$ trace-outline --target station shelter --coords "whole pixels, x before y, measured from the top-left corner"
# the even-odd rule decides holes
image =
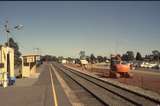
[[[4,86],[2,87],[7,87],[10,81],[13,80],[15,81],[14,65],[14,49],[6,46],[0,45],[0,85]]]
[[[23,55],[22,58],[22,72],[21,70],[22,77],[29,77],[33,74],[36,73],[37,69],[36,68],[37,61],[41,60],[40,59],[40,55],[36,54],[25,54],[27,55]]]

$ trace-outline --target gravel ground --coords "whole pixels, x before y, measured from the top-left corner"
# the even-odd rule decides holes
[[[144,72],[140,72],[136,71],[132,73],[134,73],[134,77],[132,78],[127,78],[129,79],[123,78],[116,79],[108,78],[104,78],[97,76],[97,73],[107,73],[107,70],[105,69],[101,70],[103,69],[90,69],[87,71],[84,70],[82,71],[82,68],[77,65],[72,64],[68,64],[65,66],[73,67],[71,68],[77,69],[82,72],[85,72],[86,73],[101,79],[112,83],[118,85],[127,89],[129,89],[138,93],[154,98],[160,100],[160,88],[159,90],[160,86],[159,87],[160,83],[160,79],[159,75],[155,74],[152,73],[152,74]]]

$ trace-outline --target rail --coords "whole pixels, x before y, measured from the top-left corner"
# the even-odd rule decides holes
[[[118,98],[119,99],[126,102],[127,100],[127,102],[132,104],[133,105],[139,106],[143,105],[145,106],[152,105],[152,106],[160,104],[160,101],[154,99],[144,95],[142,95],[136,92],[132,91],[129,90],[121,87],[117,85],[111,84],[113,83],[106,82],[100,79],[88,75],[74,70],[63,66],[58,64],[56,65],[54,65],[58,68],[63,71],[63,72],[69,76],[74,80],[76,80],[77,83],[80,83],[74,78],[78,77],[82,79],[86,81],[85,82],[94,84],[94,86],[97,86],[97,90],[102,91],[113,93],[111,94],[114,95],[114,98]],[[96,96],[98,95],[93,93],[95,92],[89,91],[90,90],[86,87],[88,86],[84,86],[81,82],[81,86],[82,86],[95,96],[102,102],[105,102],[107,104],[104,98],[103,98],[99,96]],[[116,97],[115,96],[116,94]]]

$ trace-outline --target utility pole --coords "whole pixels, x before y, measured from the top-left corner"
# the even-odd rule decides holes
[[[14,55],[14,50],[9,50],[10,45],[9,42],[9,34],[10,34],[12,29],[10,28],[8,20],[6,20],[4,26],[4,31],[7,38],[7,40],[6,44],[7,42],[6,47],[6,53],[3,54],[7,56],[6,57],[4,60],[5,61],[4,64],[5,64],[4,69],[5,70],[3,74],[4,80],[4,82],[3,87],[7,87],[8,83],[9,80],[9,84],[11,80],[12,81],[14,80],[12,79],[14,76],[15,75],[11,74],[11,71],[15,70],[14,69],[14,61],[13,63],[14,59],[13,61]],[[12,28],[14,29],[18,29],[19,31],[21,27],[22,29],[22,25],[18,25],[14,27]],[[9,75],[9,79],[8,77]],[[13,65],[10,65],[11,64]]]
[[[158,53],[158,65],[160,65],[160,53]]]
[[[6,24],[4,25],[7,38],[7,45],[9,48],[9,34],[10,32],[8,20],[4,23]]]
[[[6,19],[4,27],[5,28],[5,32],[7,37],[7,46],[10,47],[9,40],[9,34],[10,34],[12,29],[21,30],[19,29],[23,28],[23,25],[17,25],[12,28],[10,28],[9,23],[8,19],[7,21]]]

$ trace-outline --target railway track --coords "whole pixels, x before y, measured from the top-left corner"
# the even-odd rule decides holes
[[[112,106],[159,106],[160,102],[160,101],[154,99],[137,93],[126,89],[113,84],[108,82],[106,82],[97,78],[88,75],[74,70],[66,67],[60,64],[54,63],[54,66],[60,70],[65,74],[68,76],[80,85],[90,93],[102,103],[105,105]]]

